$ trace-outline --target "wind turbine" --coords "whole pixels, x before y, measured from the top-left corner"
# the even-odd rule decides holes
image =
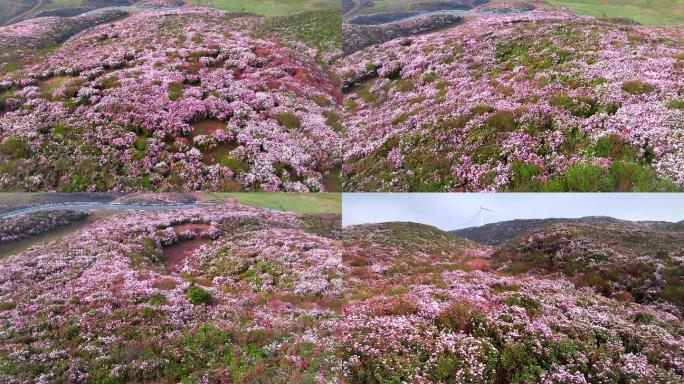
[[[484,213],[487,212],[495,213],[496,212],[492,210],[484,207],[484,203],[482,202],[477,213],[473,217],[469,222],[469,223],[479,216],[480,218],[480,226],[484,226]]]

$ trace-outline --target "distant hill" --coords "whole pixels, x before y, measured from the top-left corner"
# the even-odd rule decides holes
[[[684,240],[683,223],[649,222],[633,222],[600,217],[590,217],[574,220],[556,219],[555,223],[524,231],[517,237],[496,250],[492,255],[492,264],[511,274],[532,274],[549,275],[562,274],[578,287],[585,286],[591,287],[604,296],[617,298],[626,301],[671,303],[684,311],[684,271],[681,261],[684,256]],[[502,230],[491,229],[488,233],[494,237],[512,233],[510,229],[517,222],[506,222],[496,226]],[[529,228],[538,223],[521,221],[517,226]]]
[[[482,226],[478,226],[455,230],[450,232],[482,244],[493,245],[502,245],[524,233],[544,226],[559,223],[584,221],[582,222],[613,222],[617,220],[609,217],[588,217],[580,219],[560,218],[534,219],[519,219],[488,224]]]
[[[349,263],[354,277],[377,282],[385,277],[393,281],[418,279],[422,276],[429,280],[448,270],[462,270],[487,269],[489,264],[480,258],[492,252],[490,247],[475,243],[462,237],[428,225],[409,222],[391,222],[387,223],[356,225],[344,229],[342,237],[344,245],[343,260]]]
[[[598,225],[620,223],[637,223],[641,225],[680,231],[684,230],[684,221],[678,223],[662,222],[635,222],[625,221],[609,217],[592,216],[577,219],[571,218],[524,219],[512,220],[488,224],[478,227],[472,227],[451,231],[450,232],[471,240],[482,244],[498,246],[506,243],[525,233],[536,229],[542,227],[559,223],[578,223]]]

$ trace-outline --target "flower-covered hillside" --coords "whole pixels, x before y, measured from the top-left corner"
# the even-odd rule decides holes
[[[5,383],[47,382],[93,383],[172,382],[303,382],[334,381],[332,344],[325,341],[331,330],[321,325],[338,311],[336,298],[341,286],[341,251],[338,241],[309,231],[312,217],[300,218],[297,214],[258,209],[228,201],[219,205],[181,210],[128,213],[102,218],[84,229],[58,240],[35,246],[0,263],[0,380]]]
[[[104,11],[98,13],[76,17],[45,17],[21,22],[0,28],[0,75],[16,70],[32,62],[43,53],[48,52],[59,44],[81,31],[100,24],[114,21],[125,16],[126,12],[118,11]]]
[[[340,231],[340,216],[276,212],[230,203],[172,211],[142,212],[110,216],[59,240],[41,244],[0,263],[0,379],[6,383],[43,382],[97,383],[404,383],[614,383],[635,382],[676,383],[684,378],[683,320],[670,308],[610,299],[558,277],[520,277],[493,272],[489,267],[491,249],[428,226],[406,223],[353,226]]]
[[[429,277],[435,272],[440,273],[444,270],[457,269],[486,269],[490,266],[487,257],[493,250],[489,247],[480,245],[455,235],[427,225],[412,223],[391,222],[387,223],[353,226],[345,229],[343,234],[344,248],[344,260],[350,263],[352,276],[363,278],[378,273],[389,273],[399,277],[405,274],[409,278],[414,280],[422,273]]]
[[[604,295],[627,301],[659,303],[666,307],[675,305],[680,311],[684,311],[684,228],[681,224],[647,223],[616,221],[610,223],[605,221],[600,224],[577,222],[558,223],[525,233],[496,251],[493,258],[497,266],[514,274],[537,272],[543,274],[560,273],[566,276],[578,286],[590,286]]]
[[[467,20],[463,25],[431,34],[398,39],[362,50],[345,58],[339,69],[348,90],[343,117],[346,133],[343,174],[344,190],[413,191],[417,190],[472,191],[490,190],[537,191],[598,191],[681,190],[684,186],[684,31],[680,28],[660,28],[626,25],[564,12],[534,11],[526,14],[481,16]]]
[[[38,63],[7,74],[0,81],[0,189],[83,191],[88,190],[128,191],[137,190],[229,190],[318,191],[333,188],[327,181],[339,166],[340,156],[337,108],[340,96],[332,74],[315,60],[322,54],[316,49],[263,28],[266,19],[252,15],[234,14],[207,8],[183,8],[172,10],[139,12],[117,22],[92,28],[72,38]]]
[[[436,229],[418,225],[393,224],[405,228],[401,232],[388,229],[384,225],[356,226],[344,230],[344,261],[351,269],[352,277],[347,280],[348,291],[343,318],[335,325],[338,336],[336,342],[341,359],[343,383],[599,383],[644,382],[667,383],[681,382],[684,378],[683,323],[676,310],[670,312],[648,305],[620,301],[600,296],[589,289],[577,288],[561,277],[540,278],[524,276],[510,276],[469,266],[466,261],[462,265],[434,263],[432,269],[413,270],[404,268],[409,239],[434,237]],[[367,248],[366,252],[360,252],[365,246],[387,236],[391,232],[398,234],[394,246],[397,251],[388,253],[386,248]],[[460,251],[463,261],[484,250],[476,246],[469,248],[466,240],[460,240]],[[381,268],[368,268],[364,274],[354,274],[364,257],[366,265],[375,265],[379,259],[387,266]],[[392,237],[382,242],[389,245]],[[456,236],[444,233],[443,238]]]

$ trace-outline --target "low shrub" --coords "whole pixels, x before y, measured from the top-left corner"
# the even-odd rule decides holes
[[[194,285],[188,288],[187,295],[191,303],[195,305],[203,305],[210,304],[212,300],[212,297],[210,293],[200,287]]]

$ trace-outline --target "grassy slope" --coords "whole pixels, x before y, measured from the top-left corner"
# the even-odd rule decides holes
[[[219,8],[231,11],[242,11],[253,12],[268,16],[278,16],[289,15],[297,12],[321,9],[340,9],[340,4],[339,0],[261,0],[257,1],[253,0],[193,0],[194,3],[206,5],[212,5]]]
[[[28,1],[14,0],[0,0],[0,26],[7,20],[16,15],[29,9],[33,6],[32,2]]]
[[[398,249],[399,253],[408,257],[412,256],[417,252],[422,252],[443,255],[454,251],[459,252],[461,248],[476,245],[464,238],[428,225],[410,222],[384,222],[386,223],[366,224],[351,226],[345,230],[345,239],[349,244],[360,243],[367,246],[388,247]]]
[[[621,297],[628,301],[651,302],[664,299],[678,306],[684,312],[684,289],[683,266],[678,260],[684,241],[677,229],[661,229],[649,228],[637,223],[618,222],[612,225],[595,225],[574,223],[566,224],[555,224],[528,232],[502,246],[494,253],[493,258],[512,274],[526,274],[531,272],[552,273],[561,272],[578,286],[589,286],[606,296]]]
[[[302,41],[310,46],[318,48],[325,51],[330,50],[339,50],[342,46],[342,32],[341,28],[342,20],[342,16],[340,10],[303,12],[295,15],[280,17],[274,17],[267,20],[264,25],[265,30],[289,38]]]
[[[632,19],[647,25],[684,25],[684,0],[550,0],[546,2],[556,6],[562,6],[582,14],[600,17],[619,17]],[[425,0],[374,0],[374,6],[362,9],[360,13],[368,13],[391,10],[403,10],[410,9],[414,4],[423,2]]]
[[[30,9],[36,4],[37,0],[26,1],[24,0],[0,0],[0,25],[5,21]],[[67,7],[72,7],[87,6],[89,2],[86,0],[52,0],[50,1],[44,1],[43,5],[37,10],[38,11]]]
[[[35,202],[36,194],[24,193],[0,193],[0,206],[6,206],[17,205],[30,204]]]
[[[644,24],[653,25],[684,25],[684,0],[571,0],[547,0],[553,5],[566,7],[578,13],[601,17],[619,17],[632,19]]]
[[[59,8],[74,7],[88,6],[92,3],[87,0],[54,0],[50,1],[45,1],[43,5],[38,11],[44,10],[55,9]]]
[[[339,0],[188,0],[186,3],[204,5],[212,5],[219,8],[231,11],[245,11],[258,13],[267,16],[282,16],[304,11],[323,9],[340,9],[340,4]],[[27,4],[27,1],[17,0],[0,0],[0,23],[12,16],[30,8],[31,4]],[[53,0],[44,4],[39,10],[43,10],[67,7],[89,6],[90,1],[86,0]]]
[[[360,7],[351,17],[358,15],[367,14],[386,11],[404,11],[412,9],[414,5],[421,3],[424,0],[374,0],[373,5],[369,7],[365,6]]]
[[[341,199],[341,194],[337,193],[319,194],[308,194],[304,193],[300,194],[282,193],[217,193],[206,195],[210,198],[234,198],[243,203],[266,208],[303,213],[327,212],[334,213],[341,213],[342,204]]]

